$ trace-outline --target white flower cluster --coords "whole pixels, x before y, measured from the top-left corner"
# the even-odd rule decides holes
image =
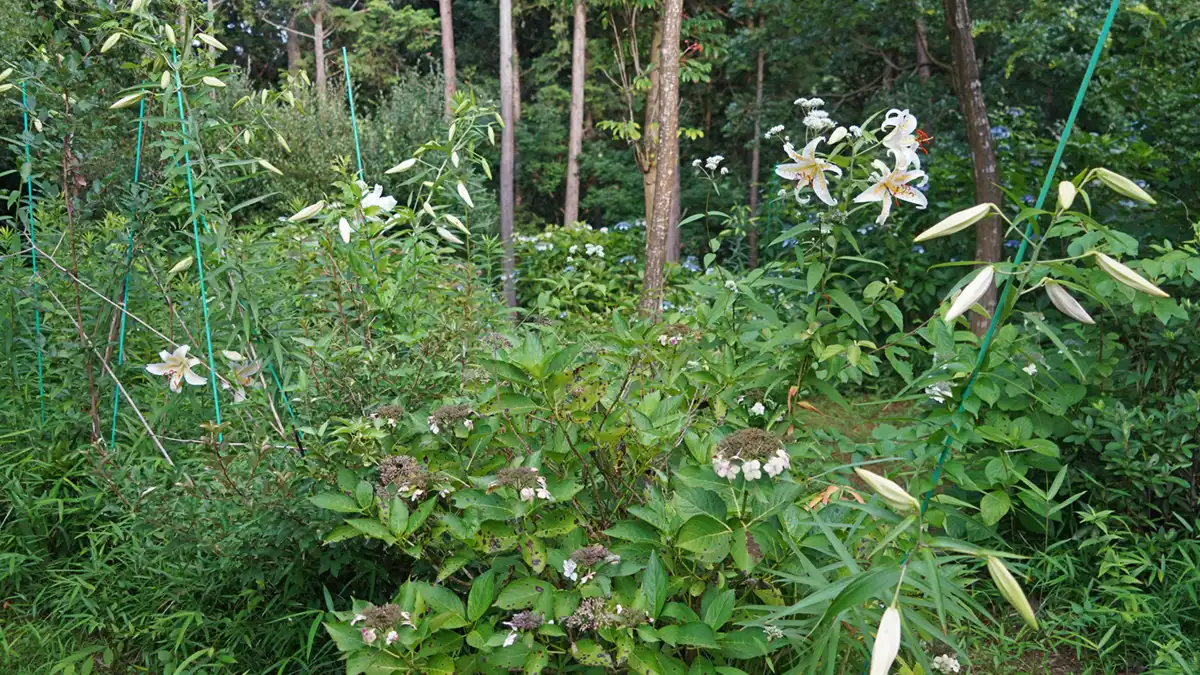
[[[720,163],[725,158],[720,154],[708,157],[705,161],[705,168],[710,171],[714,171],[717,170]]]
[[[519,496],[522,501],[533,502],[536,498],[548,501],[555,501],[548,489],[545,477],[539,476],[537,479],[537,488],[527,487],[519,489]]]
[[[816,109],[808,111],[802,122],[806,128],[815,133],[818,133],[836,127],[837,123],[829,117],[828,113],[823,110]]]
[[[955,656],[948,654],[938,656],[934,659],[931,665],[933,670],[947,675],[960,672],[961,664]]]
[[[585,253],[591,257],[595,257],[604,258],[604,247],[600,245],[585,243]]]
[[[924,393],[935,402],[940,404],[951,398],[952,394],[952,385],[948,382],[939,382],[924,389]]]
[[[719,456],[713,457],[713,468],[719,477],[732,481],[741,473],[746,480],[759,480],[765,471],[772,479],[790,468],[790,456],[781,448],[775,452],[765,464],[756,459],[743,461],[737,457],[729,459]]]
[[[822,98],[816,97],[810,99],[801,97],[794,101],[794,105],[798,105],[806,109],[811,109],[818,108],[824,105],[825,103]]]

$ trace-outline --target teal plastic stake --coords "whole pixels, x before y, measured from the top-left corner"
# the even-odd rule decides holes
[[[35,340],[41,422],[45,424],[46,418],[43,355],[42,350],[42,335],[40,319],[39,296],[38,261],[36,235],[33,204],[32,173],[32,166],[30,146],[28,139],[30,128],[26,85],[23,81],[21,85],[24,130],[26,137],[24,147],[26,164],[29,170],[26,180],[27,194],[29,239],[31,244],[31,256],[34,284]]]
[[[124,346],[126,330],[128,291],[132,265],[132,257],[134,246],[134,227],[136,215],[136,206],[131,213],[131,221],[127,246],[126,267],[120,311],[121,311],[118,348],[116,364],[118,367],[124,363]],[[140,171],[140,160],[143,140],[144,124],[145,98],[140,101],[139,110],[135,163],[132,185],[136,187],[139,181]],[[119,387],[114,389],[112,424],[110,432],[110,448],[115,447],[115,442],[119,404]]]
[[[189,151],[186,150],[187,136],[181,81],[179,75],[178,55],[173,48],[173,54],[177,99],[181,133],[185,150],[185,165],[195,250],[195,255],[201,295],[210,380],[216,424],[221,425],[221,416],[218,392],[217,378],[213,354],[211,333],[201,245],[199,235],[199,229]],[[218,434],[218,440],[222,440],[223,434]]]

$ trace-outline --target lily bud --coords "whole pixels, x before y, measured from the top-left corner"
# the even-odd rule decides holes
[[[110,109],[119,109],[131,106],[141,100],[145,96],[145,92],[138,92],[118,99],[114,104],[110,105]]]
[[[149,3],[149,0],[133,0],[130,7],[130,12],[135,14],[139,13],[144,10]]]
[[[234,361],[241,361],[245,360],[243,355],[238,352],[230,350],[222,350],[222,354],[227,360]]]
[[[1088,313],[1062,285],[1052,282],[1047,282],[1045,286],[1047,294],[1055,307],[1060,311],[1081,323],[1093,325],[1094,321]]]
[[[901,641],[901,618],[898,609],[894,605],[887,608],[884,613],[873,645],[869,675],[887,675],[898,654]]]
[[[168,70],[162,73],[159,84],[161,89],[166,90],[170,87],[171,81],[171,72]]]
[[[432,218],[436,218],[436,213],[432,206],[430,202],[427,201],[422,204],[422,210]]]
[[[384,172],[388,175],[403,172],[409,169],[415,165],[418,159],[414,158],[410,158],[403,161],[397,165]]]
[[[275,135],[277,143],[287,152],[290,154],[291,150],[289,145],[281,134],[277,133]]]
[[[1077,194],[1077,190],[1073,183],[1069,181],[1061,181],[1058,186],[1058,206],[1060,210],[1069,210]]]
[[[172,26],[168,23],[163,23],[163,29],[164,35],[168,41],[172,45],[176,45],[176,35],[174,30]]]
[[[436,226],[437,233],[444,239],[455,244],[463,244],[463,241],[448,230],[440,226]]]
[[[451,223],[455,227],[462,232],[469,235],[469,231],[462,221],[452,214],[446,213],[444,215],[445,219]]]
[[[197,33],[195,38],[220,51],[226,51],[226,46],[214,37],[211,36],[204,33]]]
[[[461,181],[457,185],[457,190],[458,194],[462,199],[469,207],[474,208],[473,202],[465,186]]]
[[[124,34],[118,32],[113,34],[107,38],[101,47],[100,52],[105,53],[114,47],[119,42],[123,35]]]
[[[843,126],[838,126],[832,133],[829,138],[828,143],[831,145],[835,145],[844,139],[848,134],[848,130]]]
[[[288,218],[288,222],[299,222],[312,217],[319,213],[325,206],[325,202],[322,200],[306,207]]]
[[[339,233],[344,243],[350,243],[351,228],[348,220],[343,216],[339,221]]]
[[[951,306],[946,316],[946,321],[951,322],[968,311],[971,307],[984,297],[989,290],[993,287],[993,283],[995,270],[994,266],[989,265],[979,272],[973,280],[962,289]]]
[[[1019,584],[1003,563],[996,556],[989,556],[987,560],[988,571],[1001,594],[1017,611],[1025,622],[1034,630],[1038,630],[1039,626],[1031,606]]]
[[[271,163],[265,159],[260,158],[256,161],[262,168],[278,175],[283,175],[283,172]]]
[[[898,512],[905,512],[910,510],[919,509],[920,505],[919,501],[898,484],[887,478],[861,468],[856,467],[854,471],[862,480],[892,508]]]
[[[223,88],[226,86],[224,82],[219,79],[215,77],[209,76],[202,77],[202,82],[207,85],[211,87],[218,88]]]
[[[1096,252],[1095,254],[1099,265],[1107,274],[1116,280],[1136,290],[1153,296],[1166,298],[1171,296],[1145,279],[1128,267],[1103,253]]]
[[[13,68],[9,67],[11,68],[7,68],[2,72],[0,72],[0,82],[2,82],[8,78],[13,72]]]
[[[992,209],[997,208],[991,203],[983,203],[955,213],[949,216],[921,233],[913,241],[920,242],[958,232],[967,228],[988,216]]]
[[[171,276],[186,270],[192,266],[194,259],[192,256],[188,256],[175,264],[168,272],[168,276]]]
[[[1127,197],[1141,201],[1148,204],[1156,204],[1155,200],[1143,189],[1130,179],[1105,168],[1095,168],[1094,176],[1112,190]]]

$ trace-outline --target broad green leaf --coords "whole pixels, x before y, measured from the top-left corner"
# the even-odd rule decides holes
[[[502,609],[509,610],[529,609],[544,592],[551,587],[549,583],[530,577],[523,577],[512,582],[502,590],[495,602],[496,606]]]
[[[343,494],[327,492],[318,494],[309,498],[309,501],[320,508],[330,510],[341,513],[358,513],[362,510],[358,505],[355,500]]]
[[[484,615],[495,599],[495,570],[490,569],[477,576],[473,581],[468,595],[467,608],[467,618],[472,622],[476,621]]]
[[[665,569],[659,559],[656,551],[652,550],[643,578],[641,590],[649,605],[648,610],[653,618],[658,618],[666,601],[668,580]]]
[[[695,554],[696,558],[703,562],[719,562],[725,558],[730,551],[732,532],[724,523],[706,515],[701,515],[693,518],[685,523],[678,533],[676,539],[676,546]]]

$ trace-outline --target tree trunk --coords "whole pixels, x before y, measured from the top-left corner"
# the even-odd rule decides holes
[[[966,122],[967,141],[972,153],[976,198],[976,204],[990,202],[1000,206],[1003,194],[1000,190],[996,155],[993,147],[985,101],[982,91],[971,29],[967,0],[943,0],[953,57],[953,72],[955,87]],[[994,262],[1001,259],[1002,245],[1001,220],[994,216],[976,223],[976,260]],[[972,329],[978,336],[986,332],[990,320],[986,318],[972,313],[971,318]],[[980,303],[991,313],[996,310],[997,292],[993,287]]]
[[[915,20],[916,52],[917,72],[920,80],[923,84],[929,81],[931,73],[931,60],[928,48],[928,44],[923,23],[919,17]]]
[[[443,59],[444,93],[445,105],[447,117],[451,116],[453,108],[453,99],[456,92],[456,70],[454,34],[452,19],[452,0],[439,0],[441,21],[441,40]]]
[[[752,149],[749,204],[751,220],[749,231],[749,255],[748,264],[751,269],[757,267],[759,254],[759,237],[757,226],[753,221],[759,205],[760,182],[761,118],[761,109],[763,104],[765,59],[764,50],[760,48],[757,53],[755,103],[753,132],[754,138]],[[765,25],[765,19],[760,16],[759,27],[761,33]]]
[[[649,75],[650,85],[647,91],[642,129],[643,143],[643,156],[641,169],[643,173],[644,205],[645,218],[648,225],[652,216],[656,178],[658,127],[659,122],[660,62],[663,31],[662,20],[657,23],[652,39]]]
[[[658,147],[652,216],[647,226],[646,266],[640,305],[643,314],[657,319],[661,315],[666,255],[666,240],[671,214],[671,197],[677,172],[678,147],[677,138],[678,125],[680,40],[683,6],[683,0],[666,0],[662,18],[662,44],[660,61]]]
[[[578,212],[580,195],[579,172],[579,157],[582,147],[586,54],[586,21],[587,17],[586,0],[575,0],[572,54],[572,83],[569,125],[569,136],[564,211],[564,225],[569,225],[578,220]]]
[[[500,22],[500,77],[501,115],[503,123],[501,146],[500,181],[500,235],[503,246],[503,290],[506,304],[510,307],[516,307],[515,264],[512,238],[514,222],[514,157],[515,153],[514,118],[514,58],[512,24],[512,0],[499,0]]]
[[[325,41],[325,35],[323,23],[326,4],[325,0],[317,0],[314,6],[312,18],[313,23],[315,71],[315,84],[318,96],[323,98],[326,93]]]
[[[286,33],[286,47],[288,70],[289,74],[294,75],[298,74],[300,66],[301,54],[301,48],[297,32],[297,18],[298,12],[293,11],[289,16],[287,25],[288,29]]]
[[[666,262],[676,263],[680,262],[682,242],[679,225],[681,218],[681,164],[678,151],[679,138],[675,138],[676,151],[675,178],[671,198],[670,218],[666,240]]]
[[[510,28],[512,51],[513,107],[512,116],[514,127],[514,176],[521,176],[521,154],[519,140],[515,134],[522,118],[522,97],[521,78],[520,55],[517,40],[517,34],[514,20]],[[521,207],[524,203],[522,190],[519,183],[514,182],[514,201],[515,207]]]

